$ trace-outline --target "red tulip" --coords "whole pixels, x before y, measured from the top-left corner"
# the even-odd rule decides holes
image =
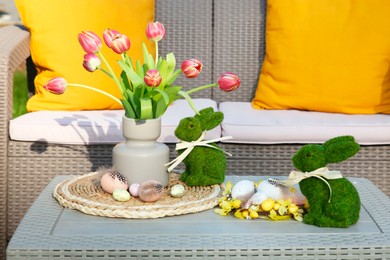
[[[118,34],[113,37],[111,44],[111,49],[115,52],[119,54],[121,54],[129,50],[131,44],[129,39],[126,35],[120,34]]]
[[[43,86],[44,89],[54,94],[58,94],[59,95],[64,93],[67,87],[67,83],[65,79],[61,77],[55,77],[47,82],[47,84]]]
[[[99,52],[102,46],[102,44],[101,40],[98,35],[91,31],[84,31],[78,35],[78,39],[80,44],[86,53],[95,53]]]
[[[156,21],[157,22],[152,23],[152,22],[149,23],[146,30],[146,34],[148,38],[149,39],[156,42],[160,41],[165,35],[166,32],[163,24]]]
[[[104,41],[109,48],[111,48],[111,44],[113,40],[116,35],[120,35],[121,34],[117,31],[116,30],[106,29],[103,33],[103,37]]]
[[[225,91],[226,92],[230,92],[236,90],[240,85],[240,81],[239,77],[235,74],[230,72],[226,72],[221,74],[218,80],[218,84],[221,90]]]
[[[152,87],[156,87],[161,83],[162,79],[162,78],[158,70],[156,69],[151,69],[150,71],[149,69],[145,75],[144,80],[145,84]]]
[[[83,67],[88,71],[90,72],[94,72],[96,70],[101,66],[101,62],[98,56],[94,54],[88,53],[84,55]]]
[[[184,75],[188,78],[194,78],[198,76],[202,69],[203,65],[203,64],[200,60],[193,58],[194,59],[185,60],[182,62],[181,69]]]

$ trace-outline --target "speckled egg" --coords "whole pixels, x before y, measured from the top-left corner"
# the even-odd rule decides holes
[[[185,190],[184,186],[180,184],[175,184],[177,185],[172,186],[170,190],[170,195],[173,197],[179,198],[183,196],[185,192]]]
[[[154,202],[161,198],[163,194],[163,188],[164,188],[162,184],[154,180],[150,180],[145,182],[140,185],[139,190],[139,197],[142,201],[147,202]]]
[[[102,189],[108,193],[112,194],[115,189],[122,189],[126,190],[128,189],[128,185],[127,180],[123,175],[116,171],[111,171],[103,174],[101,178],[100,182]]]

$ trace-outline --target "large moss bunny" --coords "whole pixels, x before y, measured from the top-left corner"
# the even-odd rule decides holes
[[[223,183],[225,178],[226,166],[226,159],[224,153],[216,143],[208,143],[216,148],[198,145],[193,147],[192,151],[187,155],[183,161],[185,165],[185,170],[181,176],[181,180],[190,186],[204,186]],[[175,131],[175,136],[179,139],[186,142],[192,142],[198,140],[205,131],[213,129],[221,123],[224,117],[223,112],[216,112],[210,107],[199,111],[199,113],[193,117],[188,117],[181,120]],[[185,151],[183,150],[179,150],[179,155]]]
[[[315,225],[322,227],[347,227],[357,222],[359,218],[360,206],[360,200],[358,192],[352,183],[345,178],[333,179],[326,179],[330,186],[330,189],[324,181],[314,176],[301,181],[299,185],[302,192],[306,197],[310,205],[308,212],[304,217],[304,223]],[[320,168],[324,167],[329,163],[337,163],[343,161],[357,153],[360,148],[352,136],[341,136],[329,140],[322,145],[314,144],[304,145],[292,158],[293,165],[302,172],[311,172]]]

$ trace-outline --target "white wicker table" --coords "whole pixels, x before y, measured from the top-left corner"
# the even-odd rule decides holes
[[[352,178],[360,194],[363,208],[359,222],[347,229],[320,228],[293,221],[274,222],[263,220],[239,220],[232,216],[222,217],[216,214],[211,210],[199,213],[165,218],[142,220],[109,218],[87,215],[75,210],[64,209],[51,195],[56,184],[64,180],[70,176],[59,176],[52,181],[33,204],[15,232],[7,248],[7,259],[126,259],[130,257],[166,258],[175,259],[189,257],[197,259],[211,258],[216,259],[245,259],[259,257],[294,259],[390,259],[390,199],[366,179]],[[227,178],[235,183],[241,178],[259,180],[258,176],[242,177],[231,176]]]

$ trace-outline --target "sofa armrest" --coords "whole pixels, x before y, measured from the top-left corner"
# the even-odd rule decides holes
[[[8,123],[12,115],[13,101],[13,75],[16,69],[22,65],[30,54],[29,44],[30,40],[29,33],[26,31],[16,26],[0,27],[0,113],[1,127],[8,127]]]
[[[6,232],[7,214],[6,210],[7,206],[7,201],[6,203],[8,188],[7,184],[8,176],[8,160],[7,156],[8,152],[9,130],[9,123],[12,116],[13,100],[13,75],[16,69],[23,64],[23,63],[30,54],[29,47],[29,33],[15,26],[0,27],[0,141],[2,148],[0,151],[0,229],[0,258],[3,258],[4,250],[6,246]]]

